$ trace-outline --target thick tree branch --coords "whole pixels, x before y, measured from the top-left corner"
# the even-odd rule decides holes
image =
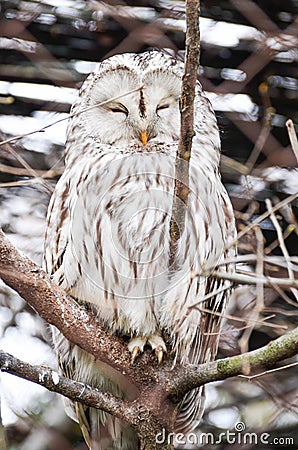
[[[0,276],[6,284],[18,292],[28,303],[44,320],[58,328],[68,340],[84,349],[98,360],[103,361],[116,370],[118,374],[117,378],[121,386],[121,374],[127,383],[127,377],[139,391],[129,411],[125,412],[125,419],[137,430],[143,449],[154,450],[167,450],[173,448],[167,444],[155,444],[155,434],[164,430],[173,430],[177,409],[175,404],[168,399],[163,385],[157,383],[158,377],[157,363],[153,355],[148,352],[144,353],[132,366],[129,351],[121,338],[110,334],[91,314],[79,305],[59,287],[53,283],[47,274],[28,258],[18,252],[0,229]],[[109,410],[116,408],[118,403],[114,397],[101,396],[99,400],[107,406],[110,400]],[[88,395],[92,393],[94,401],[99,401],[95,390],[88,391]],[[122,414],[126,406],[125,402],[117,414]],[[66,389],[64,394],[71,398],[71,392]],[[32,380],[36,382],[36,377]],[[76,395],[73,400],[77,400]]]
[[[169,376],[167,389],[170,395],[176,399],[180,399],[190,390],[194,388],[208,383],[213,381],[217,381],[240,375],[247,375],[246,370],[248,366],[251,372],[261,368],[269,367],[285,359],[295,356],[298,352],[298,328],[295,328],[282,336],[272,341],[265,346],[253,351],[239,355],[202,364],[198,366],[177,366],[171,371],[172,377]]]

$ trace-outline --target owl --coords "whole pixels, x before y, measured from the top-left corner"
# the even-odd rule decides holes
[[[228,295],[228,282],[212,279],[212,270],[232,270],[224,261],[235,253],[231,244],[236,237],[232,206],[219,174],[220,140],[215,114],[198,81],[196,88],[193,147],[188,169],[188,200],[186,205],[178,202],[185,219],[182,227],[173,210],[176,170],[175,162],[180,130],[179,99],[184,68],[182,63],[162,52],[152,51],[141,54],[124,54],[114,56],[98,64],[96,69],[85,81],[71,111],[65,154],[65,170],[56,187],[49,205],[45,241],[45,269],[57,284],[94,314],[112,332],[126,336],[133,361],[147,347],[151,348],[159,363],[166,352],[173,353],[175,363],[188,363],[197,364],[213,360],[216,355],[221,322]],[[61,371],[66,376],[129,400],[133,398],[134,393],[127,380],[110,368],[65,339],[59,330],[53,329],[53,339]],[[130,450],[139,449],[136,433],[125,424],[105,412],[66,401],[66,412],[79,423],[88,446],[93,450],[105,449]],[[204,394],[201,387],[188,393],[179,406],[176,430],[187,433],[196,427],[202,414]],[[176,221],[179,235],[173,258],[171,253],[170,221]]]

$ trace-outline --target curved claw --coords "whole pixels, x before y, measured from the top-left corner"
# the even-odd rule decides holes
[[[136,358],[142,353],[147,341],[147,338],[140,336],[133,338],[130,341],[128,345],[128,349],[130,352],[132,356],[131,357],[131,363],[133,364]]]
[[[132,351],[131,354],[131,363],[133,364],[138,355],[141,353],[140,347],[136,346],[135,346]]]
[[[157,358],[159,364],[162,362],[164,354],[165,352],[166,354],[167,350],[165,343],[163,339],[160,335],[153,335],[148,338],[148,340],[149,344],[154,351]]]
[[[164,349],[160,346],[155,349],[155,353],[157,357],[159,365],[162,362],[164,353]]]
[[[128,345],[128,349],[131,353],[131,363],[133,364],[136,359],[143,351],[146,344],[150,346],[154,352],[157,358],[159,364],[162,362],[164,354],[167,350],[163,338],[159,334],[155,334],[147,337],[141,336],[136,337],[131,339]]]

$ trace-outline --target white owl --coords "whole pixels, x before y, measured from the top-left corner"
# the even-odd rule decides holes
[[[166,351],[174,353],[176,362],[200,363],[214,359],[216,355],[221,316],[226,304],[227,290],[224,282],[200,275],[214,269],[226,257],[235,253],[230,244],[236,236],[232,206],[219,176],[220,141],[215,115],[198,82],[196,87],[194,137],[189,169],[189,193],[184,228],[180,232],[175,261],[170,261],[170,222],[172,213],[176,155],[180,128],[179,100],[184,64],[160,52],[153,51],[140,54],[125,54],[112,57],[99,64],[82,86],[78,99],[72,107],[65,154],[65,171],[57,185],[49,206],[45,246],[45,267],[55,281],[80,303],[91,309],[108,329],[130,337],[129,348],[134,358],[149,344],[160,360]],[[69,377],[129,399],[129,389],[118,380],[115,372],[66,340],[58,331],[53,330],[54,343],[62,372]],[[67,413],[79,422],[88,445],[93,449],[138,449],[138,442],[135,433],[118,419],[100,411],[67,402]],[[180,406],[176,429],[185,432],[194,429],[202,413],[202,388],[188,394]],[[164,331],[170,338],[170,342],[164,343]],[[221,265],[219,270],[226,271],[227,265]]]

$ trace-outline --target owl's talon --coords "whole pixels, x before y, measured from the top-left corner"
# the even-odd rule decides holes
[[[162,362],[164,353],[167,351],[164,341],[160,335],[156,334],[148,337],[140,336],[131,339],[128,345],[128,349],[131,353],[131,363],[133,364],[136,359],[143,351],[146,344],[150,346],[154,352],[157,358],[159,364]]]
[[[162,362],[164,353],[164,349],[160,347],[159,347],[155,349],[155,353],[157,357],[159,365]]]
[[[162,362],[164,354],[165,353],[167,352],[167,349],[165,344],[164,341],[160,335],[152,335],[148,340],[149,344],[154,351],[156,356],[159,364]]]
[[[128,349],[130,352],[132,356],[131,357],[131,363],[133,364],[135,360],[143,351],[147,341],[147,338],[142,336],[137,336],[139,337],[132,338],[128,344]]]
[[[132,351],[131,356],[131,363],[132,365],[137,357],[141,352],[140,348],[137,346],[135,346]]]

